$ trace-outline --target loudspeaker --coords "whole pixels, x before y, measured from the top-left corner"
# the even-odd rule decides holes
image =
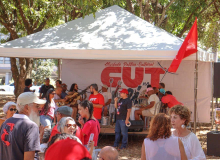
[[[220,156],[220,142],[219,144],[220,140],[220,132],[211,131],[213,132],[208,132],[207,135],[207,155],[212,156]]]
[[[216,98],[220,98],[220,63],[214,63],[214,95],[212,95]]]
[[[130,120],[131,124],[132,125],[128,128],[128,132],[142,132],[144,127],[144,121],[140,120]]]

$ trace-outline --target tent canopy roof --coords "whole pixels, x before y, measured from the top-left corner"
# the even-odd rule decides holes
[[[24,37],[5,43],[0,46],[0,56],[7,57],[22,57],[45,58],[77,59],[93,59],[104,60],[104,59],[113,60],[172,60],[176,55],[183,41],[183,40],[161,29],[117,6],[112,6],[96,13],[94,18],[92,14],[83,18],[85,19],[80,18],[58,26]],[[200,61],[212,61],[213,57],[212,54],[199,50],[198,57]],[[195,60],[195,53],[185,59],[191,60]]]

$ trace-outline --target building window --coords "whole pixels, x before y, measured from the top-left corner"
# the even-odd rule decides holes
[[[4,61],[5,64],[10,64],[10,58],[5,58]]]
[[[4,58],[2,57],[0,57],[0,64],[4,64]]]
[[[0,64],[10,64],[10,58],[8,58],[0,57]]]

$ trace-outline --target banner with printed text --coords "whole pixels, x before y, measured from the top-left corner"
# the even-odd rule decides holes
[[[84,60],[62,60],[62,69],[61,73],[62,81],[68,85],[68,90],[72,84],[77,83],[81,91],[91,84],[94,83],[98,84],[100,90],[103,84],[109,86],[109,91],[114,92],[115,88],[120,80],[122,83],[121,87],[124,88],[129,89],[129,93],[131,98],[135,98],[146,90],[147,85],[150,84],[154,87],[158,87],[160,80],[163,78],[162,82],[166,85],[165,89],[171,91],[176,98],[185,105],[193,112],[194,102],[194,71],[195,61],[183,61],[180,66],[178,70],[176,75],[168,73],[163,79],[165,71],[161,68],[157,61],[128,61]],[[204,62],[199,62],[199,71],[198,94],[198,117],[197,121],[202,122],[210,122],[210,114],[209,112],[211,96],[211,67],[210,63]],[[164,68],[168,68],[172,61],[158,61]],[[193,116],[191,119],[193,120]]]

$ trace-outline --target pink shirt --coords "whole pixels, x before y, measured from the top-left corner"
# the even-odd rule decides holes
[[[54,114],[56,106],[55,101],[54,103],[54,99],[52,99],[50,105],[49,106],[49,110],[47,114],[48,115],[54,118]]]

